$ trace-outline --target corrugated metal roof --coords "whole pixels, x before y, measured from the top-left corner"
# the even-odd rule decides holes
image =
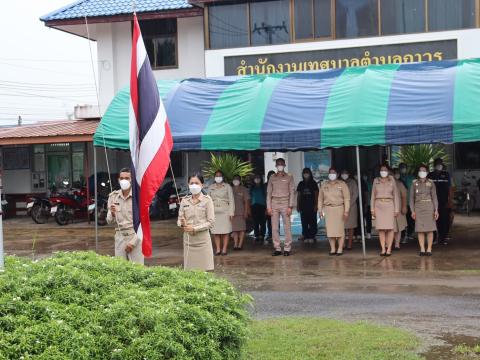
[[[0,130],[0,145],[19,143],[36,143],[35,139],[40,138],[44,139],[49,138],[49,142],[61,142],[65,137],[71,140],[76,137],[81,137],[84,142],[86,138],[91,139],[97,128],[99,121],[97,120],[66,120],[64,121],[46,121],[35,124],[16,126],[9,128]]]
[[[40,19],[46,21],[72,19],[87,17],[94,17],[109,16],[132,13],[132,0],[81,0],[42,16]],[[194,7],[185,0],[135,0],[135,9],[137,13],[184,9],[188,9]]]

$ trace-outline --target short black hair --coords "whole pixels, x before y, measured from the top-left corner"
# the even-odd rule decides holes
[[[223,178],[224,175],[222,170],[218,169],[217,169],[214,174],[215,176],[218,172],[219,173],[222,175]]]
[[[284,158],[277,158],[275,162],[277,164],[279,162],[283,162],[285,165],[286,162]]]
[[[192,178],[198,178],[202,185],[203,183],[204,185],[204,177],[199,173],[193,173],[195,174],[191,174],[188,178],[188,184]]]
[[[241,180],[242,178],[239,174],[235,174],[232,179],[233,179],[237,178]]]
[[[441,158],[436,158],[434,161],[435,166],[437,164],[443,164],[443,159]]]
[[[126,167],[124,168],[122,168],[119,172],[119,174],[123,172],[130,173],[131,175],[131,169]]]

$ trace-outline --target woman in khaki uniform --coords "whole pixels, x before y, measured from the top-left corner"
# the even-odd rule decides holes
[[[415,230],[418,235],[418,239],[420,247],[420,256],[432,256],[433,232],[437,230],[436,221],[439,215],[438,210],[438,203],[435,184],[432,180],[427,179],[428,172],[426,166],[423,165],[419,167],[418,178],[413,181],[410,193],[410,206],[412,213],[412,217],[415,221]],[[426,253],[425,251],[425,233],[427,236],[428,245]]]
[[[213,201],[215,212],[215,223],[211,231],[214,237],[216,249],[215,255],[227,255],[228,246],[230,233],[232,232],[232,220],[235,210],[234,198],[231,186],[224,182],[223,174],[220,170],[215,173],[215,183],[209,186],[208,193]]]
[[[358,192],[358,187],[357,183],[354,179],[350,177],[348,170],[343,170],[341,176],[342,180],[346,183],[349,190],[350,198],[350,205],[348,218],[345,222],[345,230],[347,231],[348,239],[348,243],[346,247],[347,250],[352,250],[354,232],[357,227],[358,223],[358,210],[357,201],[359,193]]]
[[[337,179],[337,172],[334,168],[330,168],[328,178],[321,186],[318,201],[318,210],[321,218],[325,217],[326,225],[326,230],[330,245],[330,256],[336,255],[340,257],[343,253],[343,249],[345,232],[345,226],[344,222],[348,218],[350,205],[350,194],[347,186],[344,181]],[[338,241],[338,245],[336,249],[336,241]]]
[[[394,169],[394,177],[396,182],[399,198],[401,203],[400,207],[400,211],[399,215],[395,218],[394,241],[394,250],[400,250],[400,244],[402,232],[406,229],[407,225],[407,220],[406,216],[407,212],[407,188],[401,180],[401,176],[399,168]]]
[[[380,177],[377,177],[373,182],[371,198],[371,211],[372,217],[375,221],[375,227],[379,234],[381,249],[381,256],[390,256],[391,254],[395,224],[395,218],[398,214],[400,210],[400,201],[395,180],[392,176],[389,175],[389,169],[387,165],[382,165],[380,169]]]
[[[250,211],[250,196],[249,192],[241,183],[241,177],[236,175],[232,180],[235,207],[235,211],[234,216],[232,220],[232,234],[234,242],[234,250],[242,250],[245,235],[246,227],[246,219],[248,218]]]
[[[202,190],[204,181],[202,175],[195,175],[189,177],[189,187],[191,195],[182,199],[180,206],[178,220],[177,224],[184,230],[184,270],[195,270],[214,271],[213,250],[209,231],[213,226],[215,221],[214,206],[210,197],[202,194]]]

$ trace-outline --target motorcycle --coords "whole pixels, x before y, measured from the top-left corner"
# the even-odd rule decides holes
[[[96,208],[97,214],[97,224],[101,226],[103,226],[107,224],[107,219],[106,221],[108,210],[108,193],[109,189],[108,185],[109,181],[107,180],[106,182],[102,182],[99,184],[97,198],[97,204]]]
[[[172,217],[177,216],[180,202],[182,198],[186,194],[180,193],[178,197],[176,193],[173,181],[169,181],[164,184],[157,192],[151,204],[150,209],[150,218],[159,218],[160,220],[164,220]]]
[[[27,197],[27,203],[26,207],[27,211],[27,215],[31,217],[35,223],[39,224],[43,224],[47,222],[50,216],[51,212],[51,204],[49,199],[35,196]]]
[[[49,199],[52,205],[50,210],[51,214],[59,225],[63,226],[71,222],[76,218],[80,218],[85,216],[87,210],[90,217],[91,218],[95,208],[94,200],[90,199],[87,199],[85,188],[81,189],[75,189],[73,188],[66,191],[56,194]],[[64,180],[63,184],[68,187],[68,182]]]

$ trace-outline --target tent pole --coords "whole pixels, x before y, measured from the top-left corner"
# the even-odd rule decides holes
[[[95,204],[95,250],[97,254],[98,252],[98,208],[97,210],[98,204],[98,189],[97,168],[97,162],[96,147],[95,147],[92,142],[93,148],[93,154],[94,170],[93,168],[94,174],[94,192],[95,200],[94,198]]]
[[[363,206],[363,193],[361,183],[361,170],[360,163],[359,146],[356,146],[356,151],[357,173],[357,178],[359,198],[360,220],[361,229],[362,243],[363,256],[366,257],[365,233],[364,223]]]

